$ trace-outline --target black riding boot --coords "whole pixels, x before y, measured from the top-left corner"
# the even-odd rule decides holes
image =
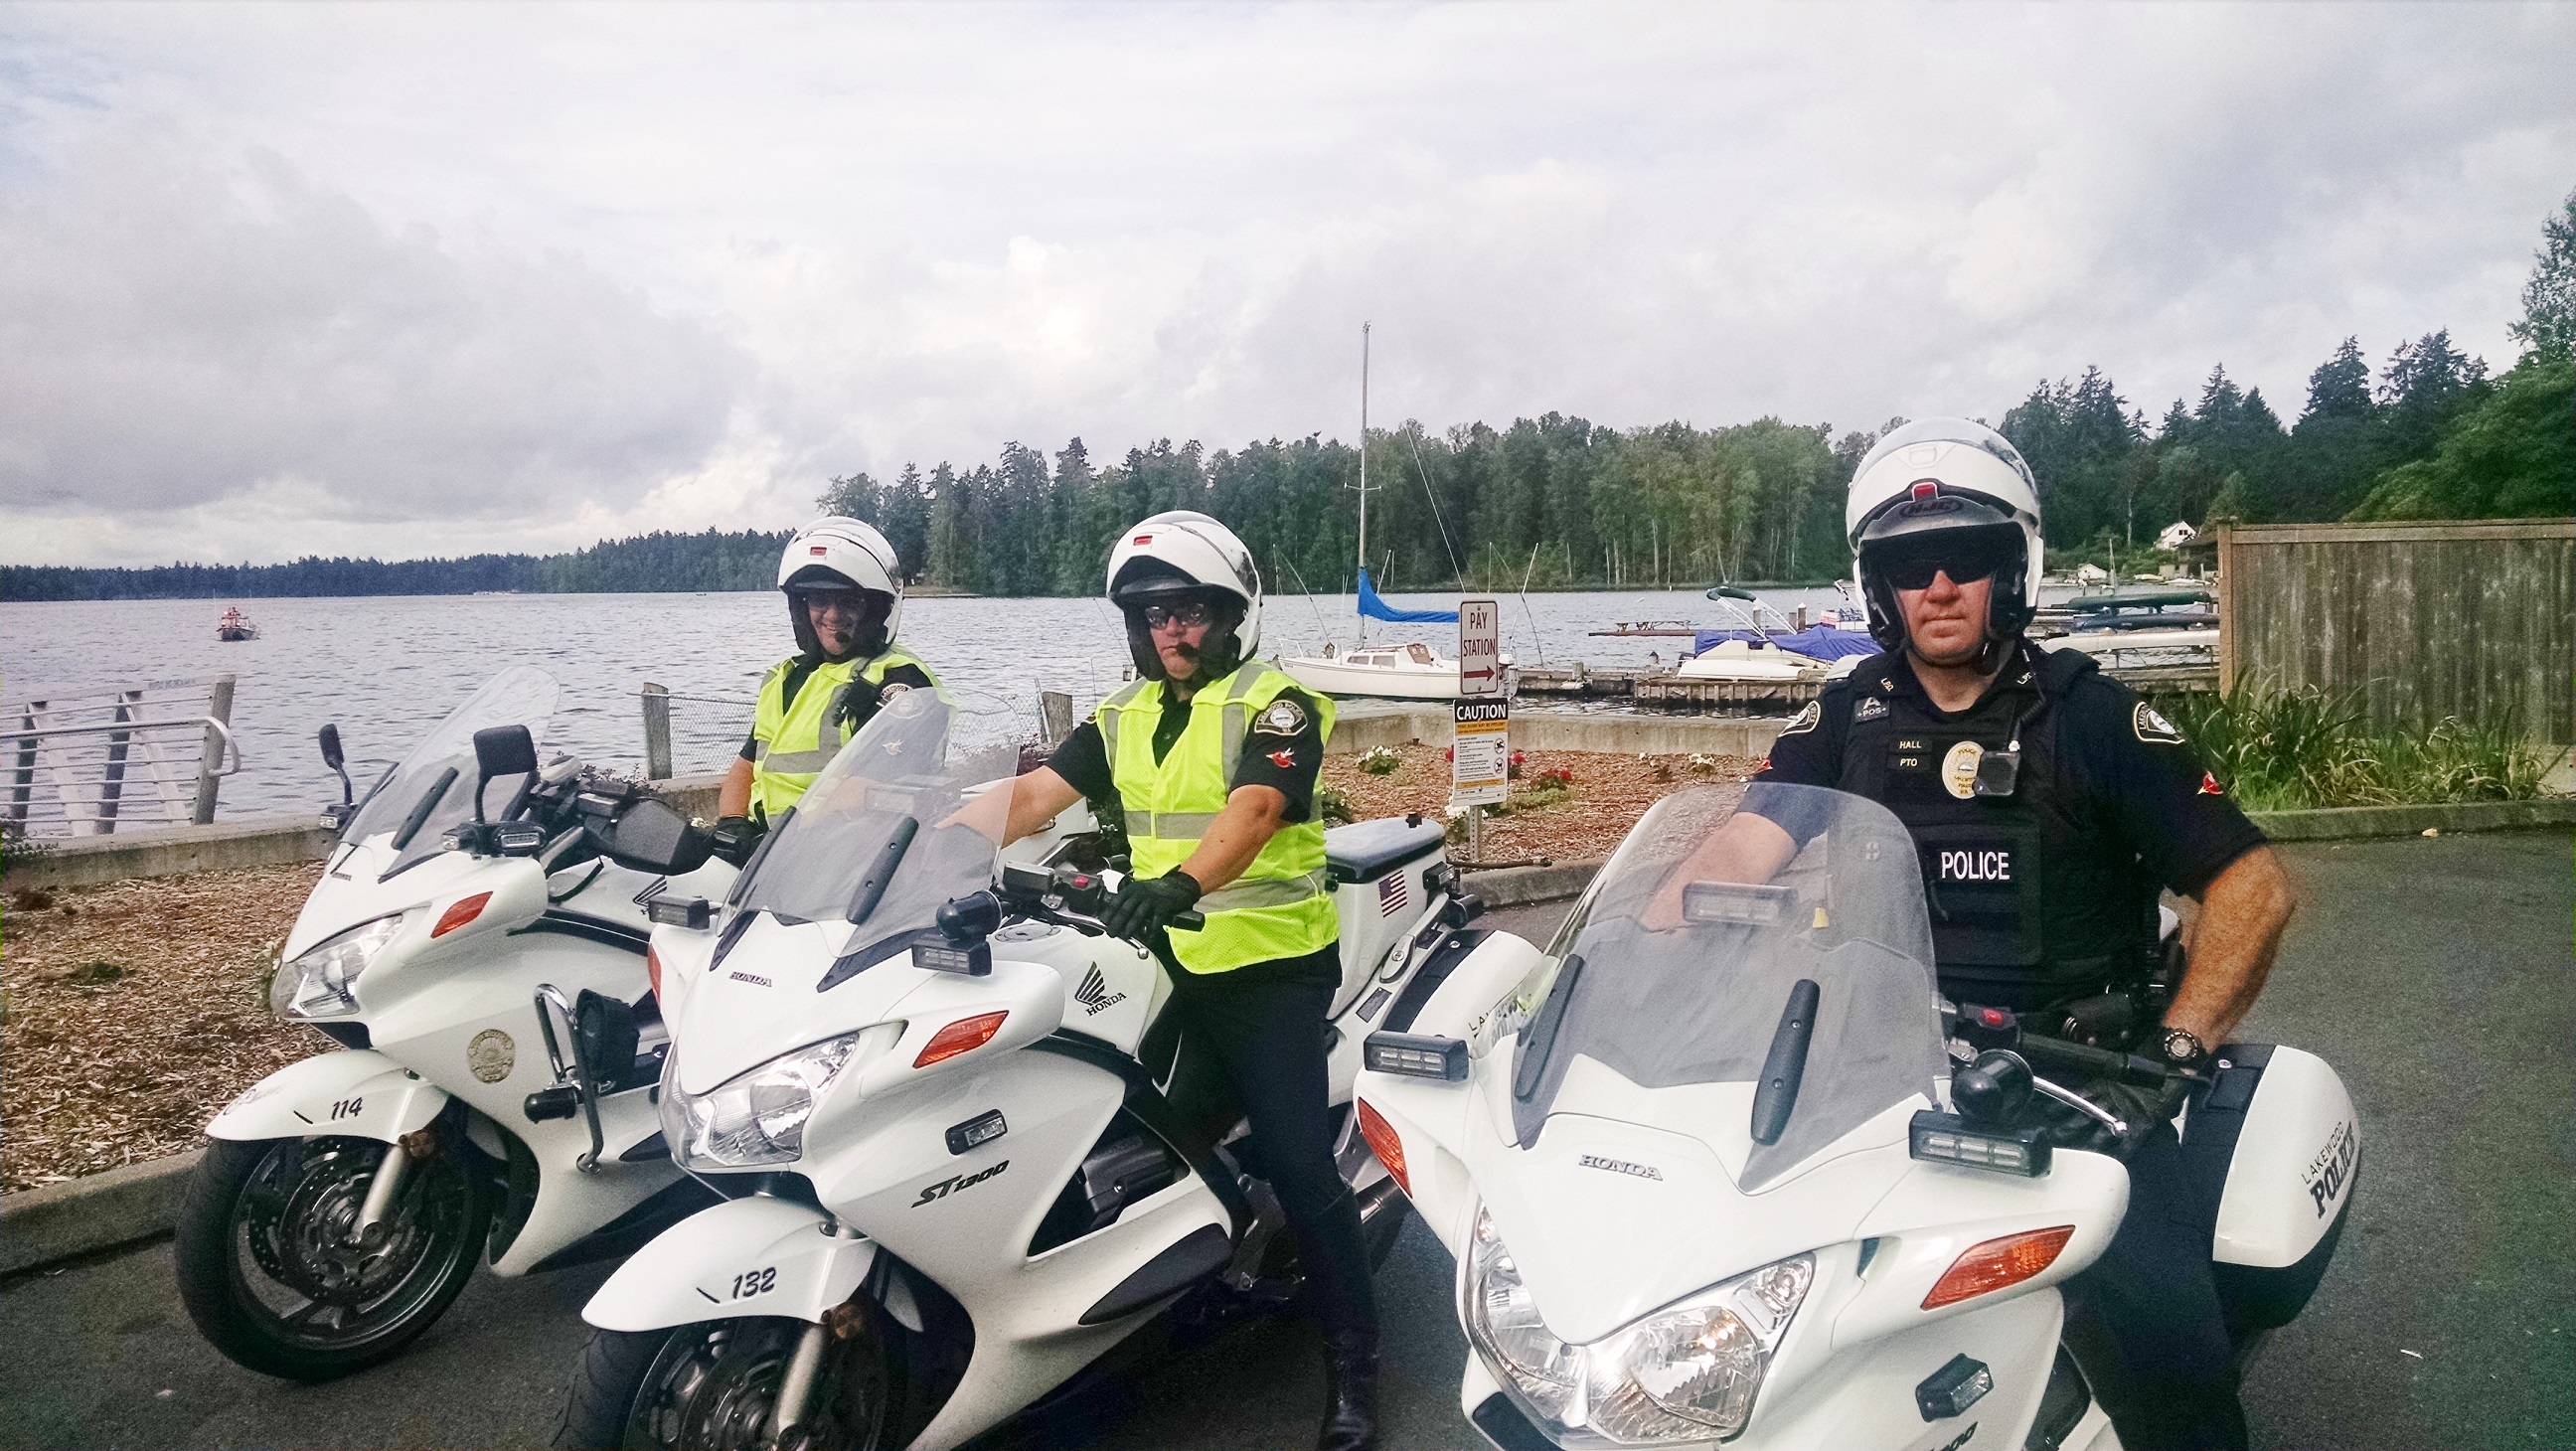
[[[1327,1406],[1318,1441],[1319,1451],[1369,1451],[1376,1446],[1379,1360],[1376,1336],[1367,1332],[1343,1331],[1326,1337]]]

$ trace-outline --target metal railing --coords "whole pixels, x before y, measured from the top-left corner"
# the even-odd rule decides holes
[[[241,747],[228,726],[236,677],[224,675],[207,679],[162,680],[119,691],[35,700],[7,707],[0,728],[0,817],[30,838],[111,834],[121,827],[212,822],[221,779],[242,769]]]
[[[987,734],[1008,735],[1013,742],[1032,737],[1051,746],[1073,728],[1073,698],[1059,691],[1043,691],[1036,712],[993,691],[950,684],[946,688],[965,714],[987,723]],[[640,689],[645,747],[646,779],[667,780],[675,775],[672,742],[673,703],[682,702],[728,706],[746,730],[758,705],[756,697],[676,692],[648,680]]]

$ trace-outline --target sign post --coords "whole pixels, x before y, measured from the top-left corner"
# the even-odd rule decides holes
[[[1468,859],[1472,864],[1483,860],[1481,837],[1482,806],[1507,802],[1509,773],[1508,710],[1499,651],[1499,603],[1491,599],[1461,599],[1459,606],[1459,696],[1453,703],[1453,786],[1451,812],[1468,811]]]

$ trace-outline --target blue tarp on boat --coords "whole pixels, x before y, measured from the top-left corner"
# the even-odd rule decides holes
[[[1406,623],[1455,623],[1459,618],[1456,610],[1407,610],[1388,605],[1377,592],[1367,571],[1363,568],[1358,571],[1358,590],[1359,612],[1366,617],[1383,621]]]
[[[1879,653],[1879,647],[1867,632],[1819,624],[1798,632],[1776,631],[1764,634],[1742,629],[1703,629],[1696,634],[1693,647],[1695,652],[1703,652],[1722,642],[1736,640],[1748,642],[1764,639],[1775,646],[1816,659],[1828,661],[1851,656],[1866,656]]]

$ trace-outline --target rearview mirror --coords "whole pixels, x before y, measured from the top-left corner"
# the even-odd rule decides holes
[[[608,826],[605,851],[618,864],[634,870],[668,874],[686,873],[705,863],[713,846],[709,836],[695,829],[684,815],[663,801],[644,798],[628,806]]]
[[[336,723],[325,723],[319,728],[318,737],[321,754],[326,766],[336,773],[345,769],[345,757]]]
[[[473,741],[480,776],[486,781],[506,776],[530,773],[538,768],[536,751],[531,734],[525,725],[504,725],[476,731]]]

